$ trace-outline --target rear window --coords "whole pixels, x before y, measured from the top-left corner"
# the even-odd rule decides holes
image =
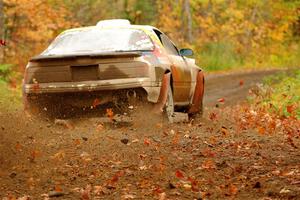
[[[93,28],[93,29],[73,31],[64,33],[58,36],[46,50],[41,55],[63,55],[83,53],[103,53],[107,52],[138,51],[148,51],[154,49],[153,43],[147,34],[140,30],[132,29],[121,28],[115,29],[107,29]]]

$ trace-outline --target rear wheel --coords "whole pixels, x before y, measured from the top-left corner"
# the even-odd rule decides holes
[[[163,111],[164,116],[166,117],[169,123],[173,123],[174,121],[174,114],[175,116],[174,107],[174,103],[172,89],[170,85],[170,84],[169,82],[167,89],[167,98]]]

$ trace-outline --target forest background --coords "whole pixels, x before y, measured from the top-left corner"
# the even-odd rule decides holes
[[[197,63],[207,71],[237,69],[287,67],[300,67],[300,0],[113,0],[109,1],[99,0],[0,0],[0,38],[3,42],[0,46],[0,79],[13,85],[19,83],[29,58],[42,52],[56,36],[63,31],[70,28],[95,25],[100,20],[106,19],[121,18],[129,19],[134,24],[149,24],[157,27],[167,34],[179,47],[189,47],[194,50]]]

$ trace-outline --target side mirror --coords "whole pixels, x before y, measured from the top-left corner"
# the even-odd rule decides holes
[[[180,49],[180,55],[183,56],[193,56],[194,54],[193,50],[189,49]]]

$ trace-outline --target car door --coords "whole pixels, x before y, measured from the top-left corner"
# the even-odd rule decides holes
[[[166,51],[170,60],[171,64],[171,69],[173,81],[173,98],[177,105],[185,105],[189,103],[190,92],[191,88],[191,71],[185,59],[179,54],[178,50],[172,41],[164,34],[157,30],[155,30],[155,31]]]

